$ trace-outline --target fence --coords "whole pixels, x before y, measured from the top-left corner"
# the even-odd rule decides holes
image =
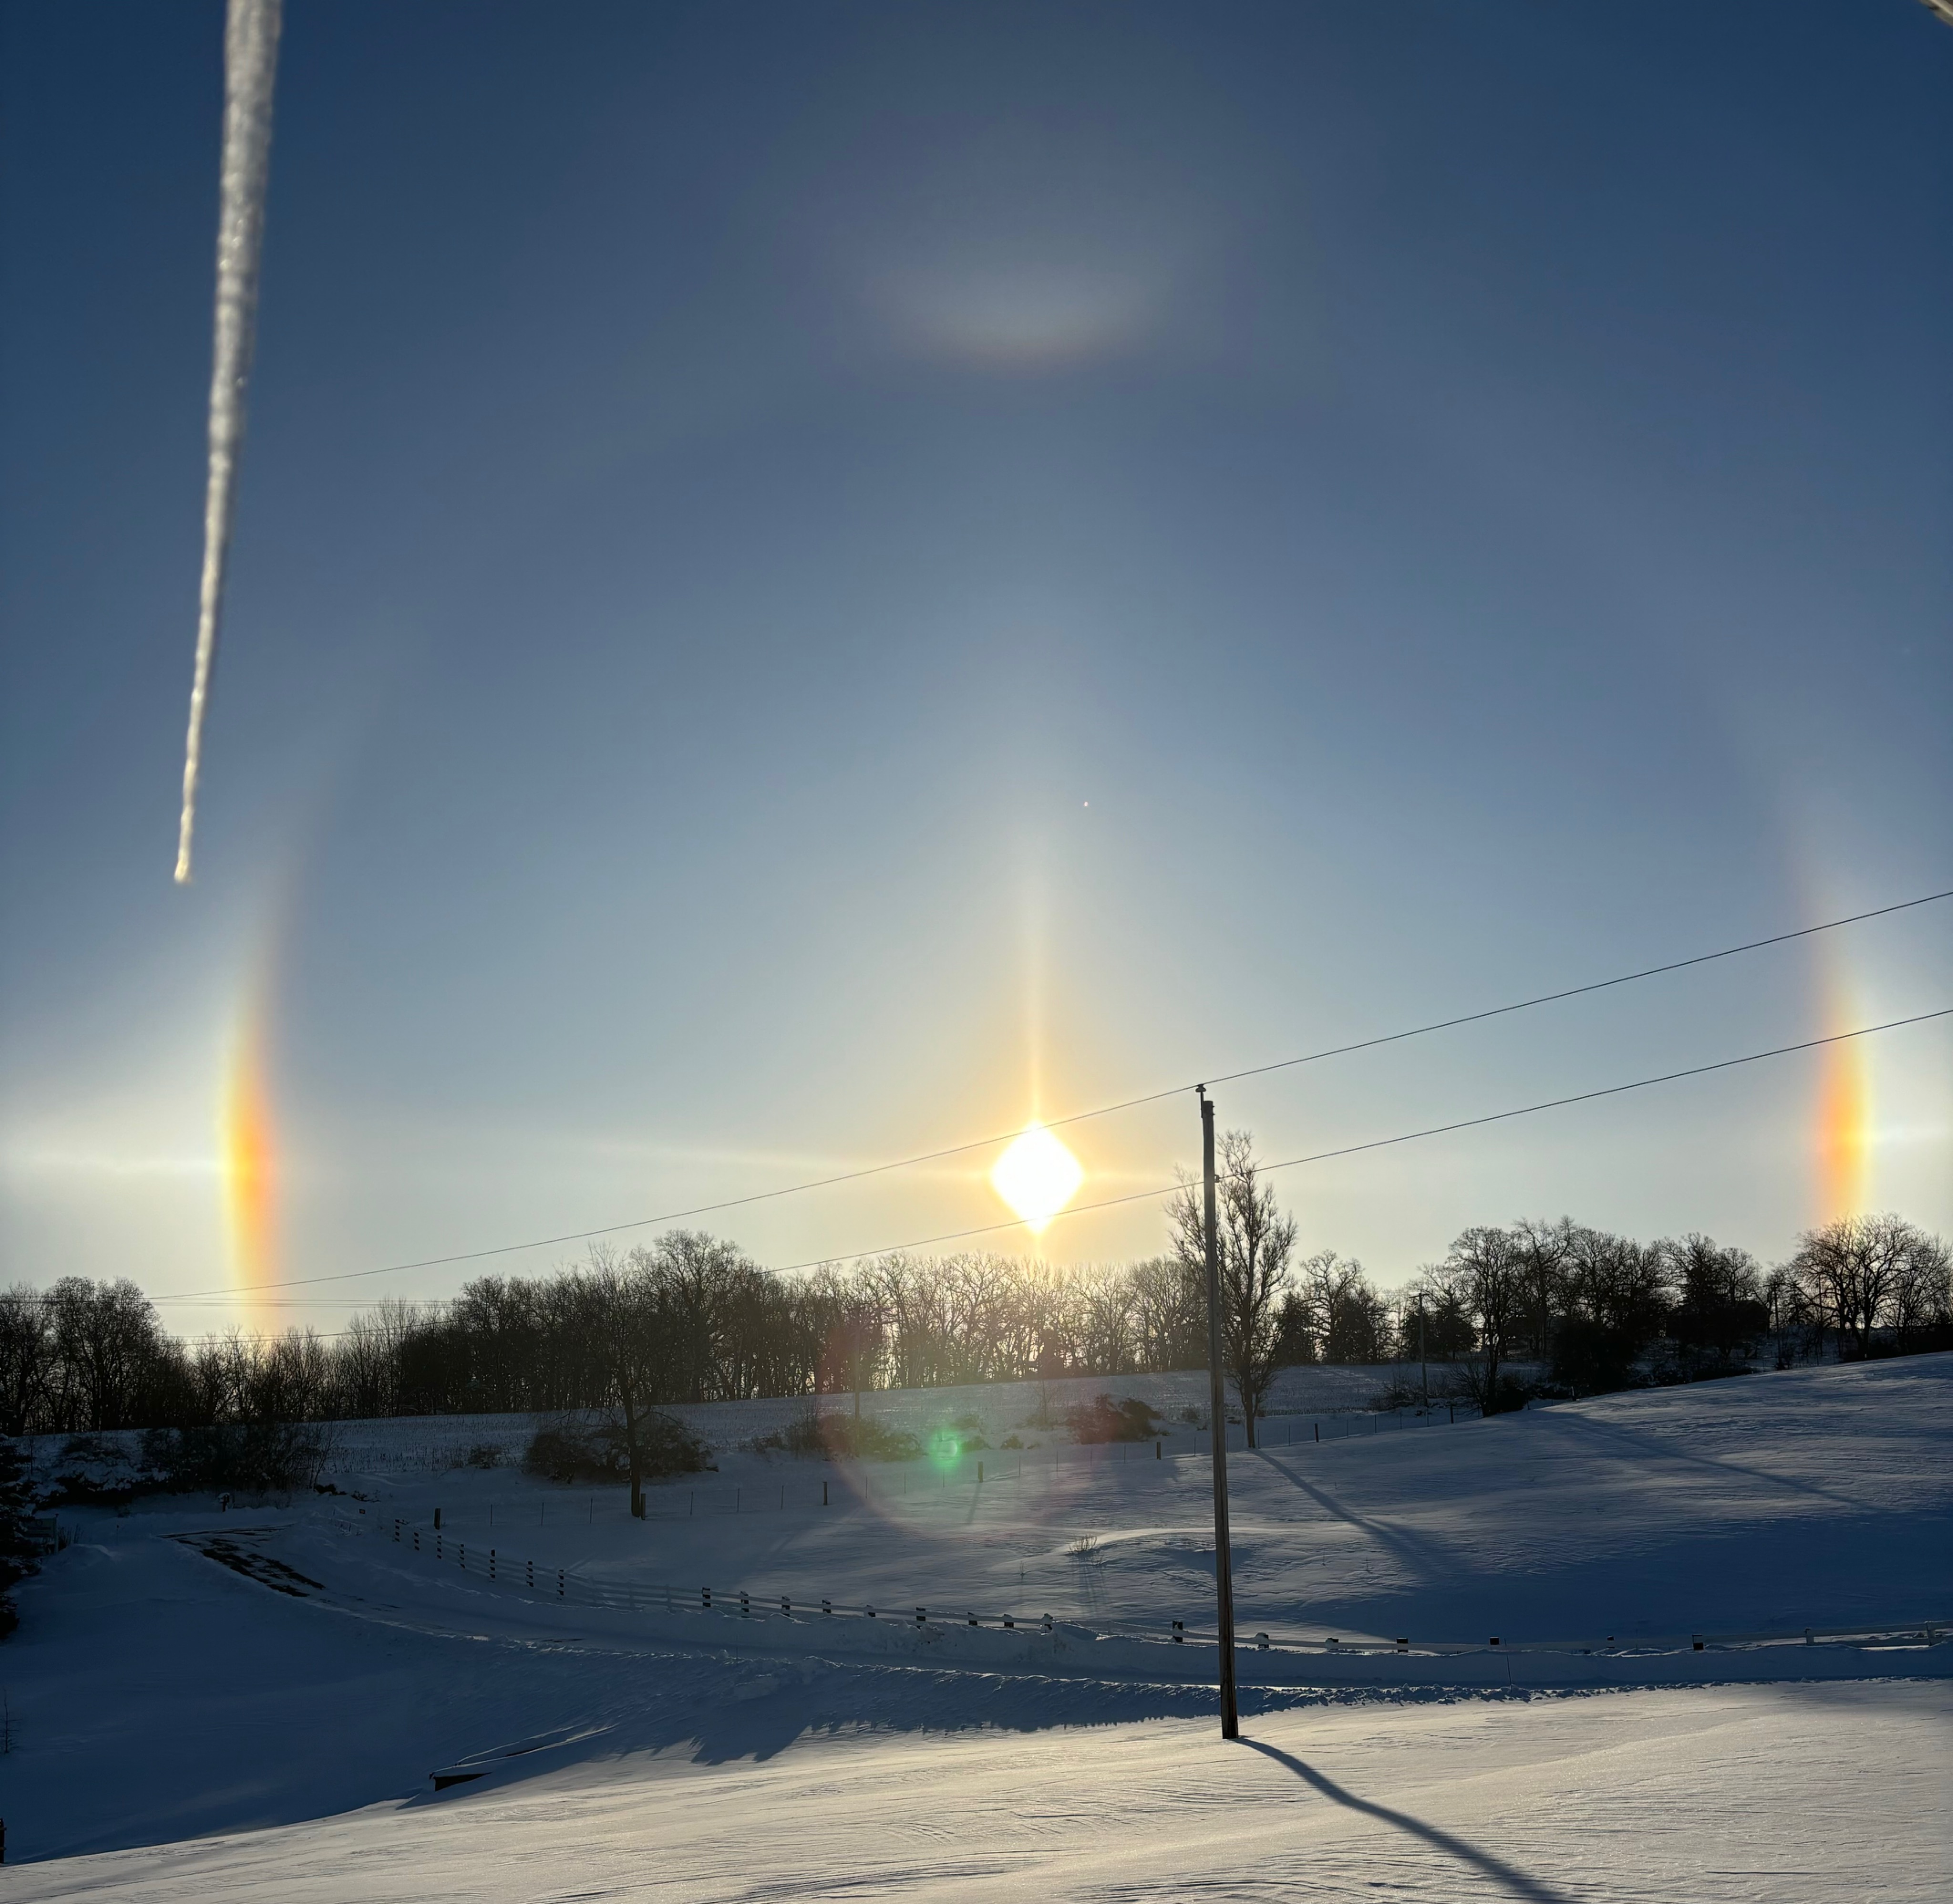
[[[595,1580],[564,1567],[550,1567],[476,1542],[473,1546],[393,1520],[392,1541],[437,1565],[450,1565],[488,1584],[536,1598],[637,1614],[689,1613],[742,1620],[774,1619],[817,1624],[833,1619],[861,1618],[922,1628],[948,1626],[1050,1636],[1059,1628],[1103,1638],[1218,1647],[1218,1626],[1181,1620],[1057,1622],[1050,1614],[945,1610],[939,1601],[933,1617],[926,1602],[876,1605],[779,1591]],[[1625,1657],[1798,1645],[1937,1645],[1953,1633],[1953,1618],[1891,1625],[1846,1624],[1784,1630],[1563,1639],[1514,1639],[1500,1635],[1476,1642],[1306,1635],[1288,1627],[1234,1630],[1237,1648],[1288,1655],[1454,1657],[1495,1654]],[[343,1534],[365,1537],[370,1529],[349,1517],[337,1516],[331,1524]]]

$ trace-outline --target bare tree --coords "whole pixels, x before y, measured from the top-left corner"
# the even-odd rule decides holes
[[[67,1276],[56,1282],[49,1295],[60,1374],[65,1389],[65,1426],[96,1431],[136,1425],[140,1390],[165,1344],[157,1312],[139,1288],[129,1280],[95,1284],[83,1278]]]
[[[1895,1280],[1891,1300],[1892,1321],[1902,1346],[1916,1331],[1944,1327],[1953,1321],[1953,1258],[1942,1238],[1916,1232],[1913,1246],[1907,1253]]]
[[[656,1294],[641,1252],[620,1263],[610,1244],[598,1242],[589,1248],[589,1267],[578,1278],[579,1305],[585,1327],[622,1418],[629,1481],[629,1511],[634,1518],[643,1518],[643,1446],[641,1429],[654,1374],[660,1332],[655,1326]]]
[[[1855,1337],[1860,1355],[1869,1354],[1874,1329],[1887,1319],[1888,1310],[1911,1259],[1933,1240],[1896,1215],[1847,1217],[1805,1234],[1791,1266],[1835,1321],[1842,1344]]]
[[[1368,1363],[1385,1360],[1390,1339],[1389,1306],[1371,1284],[1360,1262],[1325,1250],[1304,1260],[1298,1272],[1303,1313],[1321,1360],[1333,1363]],[[1291,1313],[1288,1332],[1293,1336],[1296,1319]]]
[[[1551,1314],[1554,1306],[1563,1300],[1563,1272],[1573,1252],[1575,1225],[1564,1215],[1556,1222],[1534,1219],[1522,1220],[1513,1228],[1535,1325],[1535,1353],[1543,1363],[1550,1357]]]
[[[49,1305],[41,1293],[25,1284],[17,1284],[0,1296],[0,1432],[14,1437],[27,1433],[45,1406],[55,1368],[55,1336]]]
[[[1249,1446],[1257,1445],[1256,1423],[1276,1370],[1279,1341],[1278,1303],[1289,1282],[1288,1261],[1297,1232],[1294,1219],[1281,1215],[1272,1190],[1259,1184],[1250,1133],[1232,1131],[1223,1134],[1218,1187],[1218,1214],[1224,1348],[1243,1410]],[[1187,1266],[1205,1264],[1204,1197],[1201,1185],[1185,1180],[1168,1209],[1175,1256]]]
[[[1499,1371],[1524,1322],[1529,1295],[1525,1257],[1514,1234],[1494,1225],[1469,1228],[1456,1240],[1437,1274],[1471,1322],[1478,1339],[1479,1404],[1488,1415],[1499,1407]]]

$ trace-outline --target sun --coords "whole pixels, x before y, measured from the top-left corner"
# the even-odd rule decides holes
[[[1076,1194],[1084,1178],[1083,1167],[1063,1143],[1041,1125],[1033,1122],[1005,1150],[991,1172],[992,1187],[1034,1234],[1040,1234]]]

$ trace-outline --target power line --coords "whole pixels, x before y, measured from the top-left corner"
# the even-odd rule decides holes
[[[1398,1146],[1709,1074],[1953,1016],[1953,1006],[1841,1033],[1493,1112],[1256,1166],[1259,1173],[1266,1174]],[[778,1267],[773,1273],[786,1274],[973,1238],[1018,1228],[1020,1220],[1014,1219],[854,1253],[829,1256]],[[1177,1194],[1183,1185],[1161,1186],[1070,1207],[1058,1213],[1055,1221]]]
[[[585,1241],[607,1235],[723,1212],[847,1184],[1006,1143],[1020,1134],[1013,1131],[829,1176],[708,1203],[572,1232],[352,1272],[284,1280],[259,1286],[264,1291],[334,1284],[475,1261]],[[1711,963],[1953,898],[1953,888],[1895,904],[1516,1002],[1205,1079],[1208,1085],[1234,1082],[1371,1049]],[[1196,1089],[1191,1082],[1049,1120],[1046,1128],[1061,1128],[1165,1101]],[[184,1296],[233,1297],[235,1290],[221,1288],[184,1292]],[[998,1229],[1015,1227],[1013,1222],[991,1226]]]
[[[1747,1055],[1385,1137],[1344,1146],[1256,1167],[1261,1175],[1380,1150],[1729,1069],[1953,1015],[1953,1006]],[[782,1266],[775,1272],[785,1274],[941,1244],[1017,1228],[1020,1219],[1012,1219],[871,1250]],[[1067,1207],[1052,1220],[1178,1194],[1183,1186],[1177,1184]]]

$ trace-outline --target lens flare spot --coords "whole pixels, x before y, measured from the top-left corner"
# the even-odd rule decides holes
[[[990,1182],[998,1195],[1034,1234],[1039,1234],[1073,1198],[1084,1179],[1084,1170],[1064,1144],[1039,1123],[1033,1122],[1005,1150],[991,1172]]]

